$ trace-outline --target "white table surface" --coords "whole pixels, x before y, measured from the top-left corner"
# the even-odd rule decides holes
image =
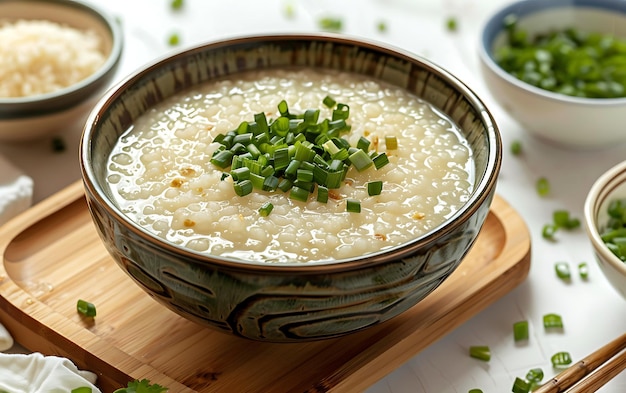
[[[626,157],[626,145],[594,151],[576,151],[548,144],[530,136],[498,107],[484,86],[478,71],[476,48],[479,28],[487,13],[504,4],[505,0],[263,0],[222,1],[186,0],[183,10],[175,12],[169,7],[169,0],[90,0],[94,4],[107,10],[122,21],[126,42],[117,81],[142,65],[173,50],[204,41],[250,33],[277,32],[311,32],[319,30],[317,20],[323,16],[340,16],[344,23],[343,32],[393,45],[426,57],[450,71],[462,80],[484,100],[495,116],[504,141],[504,157],[497,192],[523,216],[531,232],[532,244],[532,263],[528,279],[507,295],[373,385],[367,393],[466,392],[472,388],[480,388],[485,392],[510,392],[515,376],[524,377],[529,368],[542,367],[548,379],[555,373],[550,364],[551,354],[566,350],[577,361],[626,331],[626,302],[609,284],[595,263],[583,229],[558,233],[558,242],[548,242],[541,237],[541,229],[555,209],[566,209],[580,219],[587,190],[601,173]],[[0,144],[0,153],[34,179],[34,203],[80,179],[77,150],[81,127],[74,126],[61,131],[68,145],[64,153],[52,153],[49,140],[19,145]],[[511,325],[518,320],[529,320],[531,337],[526,345],[514,345]],[[565,325],[563,332],[545,332],[542,325],[542,315],[554,312],[562,315]],[[552,267],[557,260],[570,263],[574,273],[572,281],[566,284],[556,278]],[[493,358],[487,363],[468,357],[469,345],[490,345]],[[606,393],[626,392],[626,372],[600,389]],[[535,191],[535,180],[543,176],[550,180],[551,195],[541,198]],[[576,265],[585,260],[590,266],[589,280],[584,281],[577,276]],[[522,142],[524,152],[521,157],[512,156],[508,149],[514,139]],[[168,47],[167,39],[174,31],[182,38],[179,48]],[[457,18],[459,30],[451,33],[446,27],[448,17]],[[379,21],[387,23],[387,31],[383,33],[376,28]],[[285,17],[286,6],[293,8],[293,18]]]

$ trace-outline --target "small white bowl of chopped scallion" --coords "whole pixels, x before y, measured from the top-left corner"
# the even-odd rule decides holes
[[[479,54],[482,73],[487,86],[497,102],[527,131],[544,140],[565,146],[579,148],[598,148],[610,146],[626,141],[623,125],[626,121],[626,2],[619,0],[524,0],[511,3],[493,14],[486,22],[482,30]]]
[[[585,202],[584,211],[584,219],[588,236],[599,266],[607,279],[620,294],[626,298],[626,160],[608,170],[599,177],[590,189]]]

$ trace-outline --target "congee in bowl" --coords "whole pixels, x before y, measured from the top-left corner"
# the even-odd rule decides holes
[[[455,123],[435,108],[402,88],[352,73],[296,68],[247,72],[234,79],[227,78],[201,85],[167,99],[139,118],[128,132],[124,133],[111,153],[107,179],[116,204],[131,220],[168,241],[199,252],[257,262],[316,262],[358,257],[402,244],[431,230],[453,214],[468,200],[473,188],[472,150]],[[230,157],[237,148],[247,170],[245,182],[236,180],[238,171],[211,161],[224,150]],[[322,104],[330,96],[349,114],[338,131],[320,129],[325,119],[332,119],[334,108]],[[363,143],[367,167],[360,170],[350,162],[350,148],[358,149],[359,140]],[[321,176],[328,176],[334,163],[342,181],[317,183],[311,176],[319,171]],[[310,128],[296,114],[320,111]],[[238,184],[253,184],[255,171],[258,181],[244,196],[236,192]],[[262,114],[268,124],[262,131],[253,120],[255,114]],[[312,148],[318,159],[297,159],[301,152]],[[231,131],[235,142],[221,144],[215,140]],[[285,118],[286,132],[277,134],[272,131]],[[291,116],[282,116],[277,108],[282,101]],[[348,201],[352,201],[361,211],[350,211]],[[287,153],[283,164],[279,162],[281,149]],[[376,170],[375,159],[387,163]],[[265,214],[262,206],[271,206],[271,212]],[[343,156],[333,153],[345,146]],[[383,187],[374,194],[370,187]],[[243,122],[246,130],[237,132]],[[264,180],[275,183],[264,187]],[[316,142],[322,139],[333,145]],[[285,189],[277,188],[282,181]]]
[[[494,120],[479,99],[461,81],[425,59],[374,43],[331,35],[279,35],[237,38],[203,45],[163,58],[132,75],[109,92],[95,108],[86,125],[81,146],[81,163],[87,198],[98,231],[113,258],[144,290],[174,311],[194,321],[241,336],[266,341],[297,341],[334,337],[375,325],[408,309],[431,292],[452,273],[472,246],[488,212],[501,162],[501,140]]]

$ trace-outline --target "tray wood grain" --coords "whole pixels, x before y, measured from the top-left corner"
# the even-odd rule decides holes
[[[530,265],[530,237],[523,219],[500,197],[496,195],[484,226],[473,248],[452,276],[422,302],[396,318],[361,332],[335,339],[298,344],[271,344],[249,341],[204,328],[186,320],[158,304],[130,280],[109,257],[96,232],[89,215],[81,182],[77,182],[25,212],[0,228],[0,252],[4,261],[0,266],[0,320],[20,343],[30,350],[70,358],[81,368],[95,371],[99,376],[99,386],[105,393],[125,385],[129,380],[145,378],[168,387],[170,392],[196,391],[201,392],[345,392],[362,391],[520,284],[527,276]],[[97,304],[98,315],[94,320],[81,318],[74,308],[79,297]]]

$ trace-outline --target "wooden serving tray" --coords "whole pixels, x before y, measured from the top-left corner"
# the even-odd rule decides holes
[[[524,221],[504,200],[496,196],[485,224],[472,250],[451,277],[419,304],[394,319],[363,331],[336,339],[298,344],[267,344],[234,337],[202,327],[179,316],[157,303],[128,278],[109,256],[97,235],[88,212],[81,183],[77,182],[23,213],[0,228],[0,319],[17,341],[30,350],[69,358],[81,368],[97,372],[99,386],[105,393],[125,385],[131,380],[144,378],[168,387],[170,392],[196,391],[203,392],[339,392],[362,391],[514,288],[526,278],[530,265],[530,237]],[[76,311],[76,302],[80,297],[97,305],[98,316],[94,319],[83,319]]]

